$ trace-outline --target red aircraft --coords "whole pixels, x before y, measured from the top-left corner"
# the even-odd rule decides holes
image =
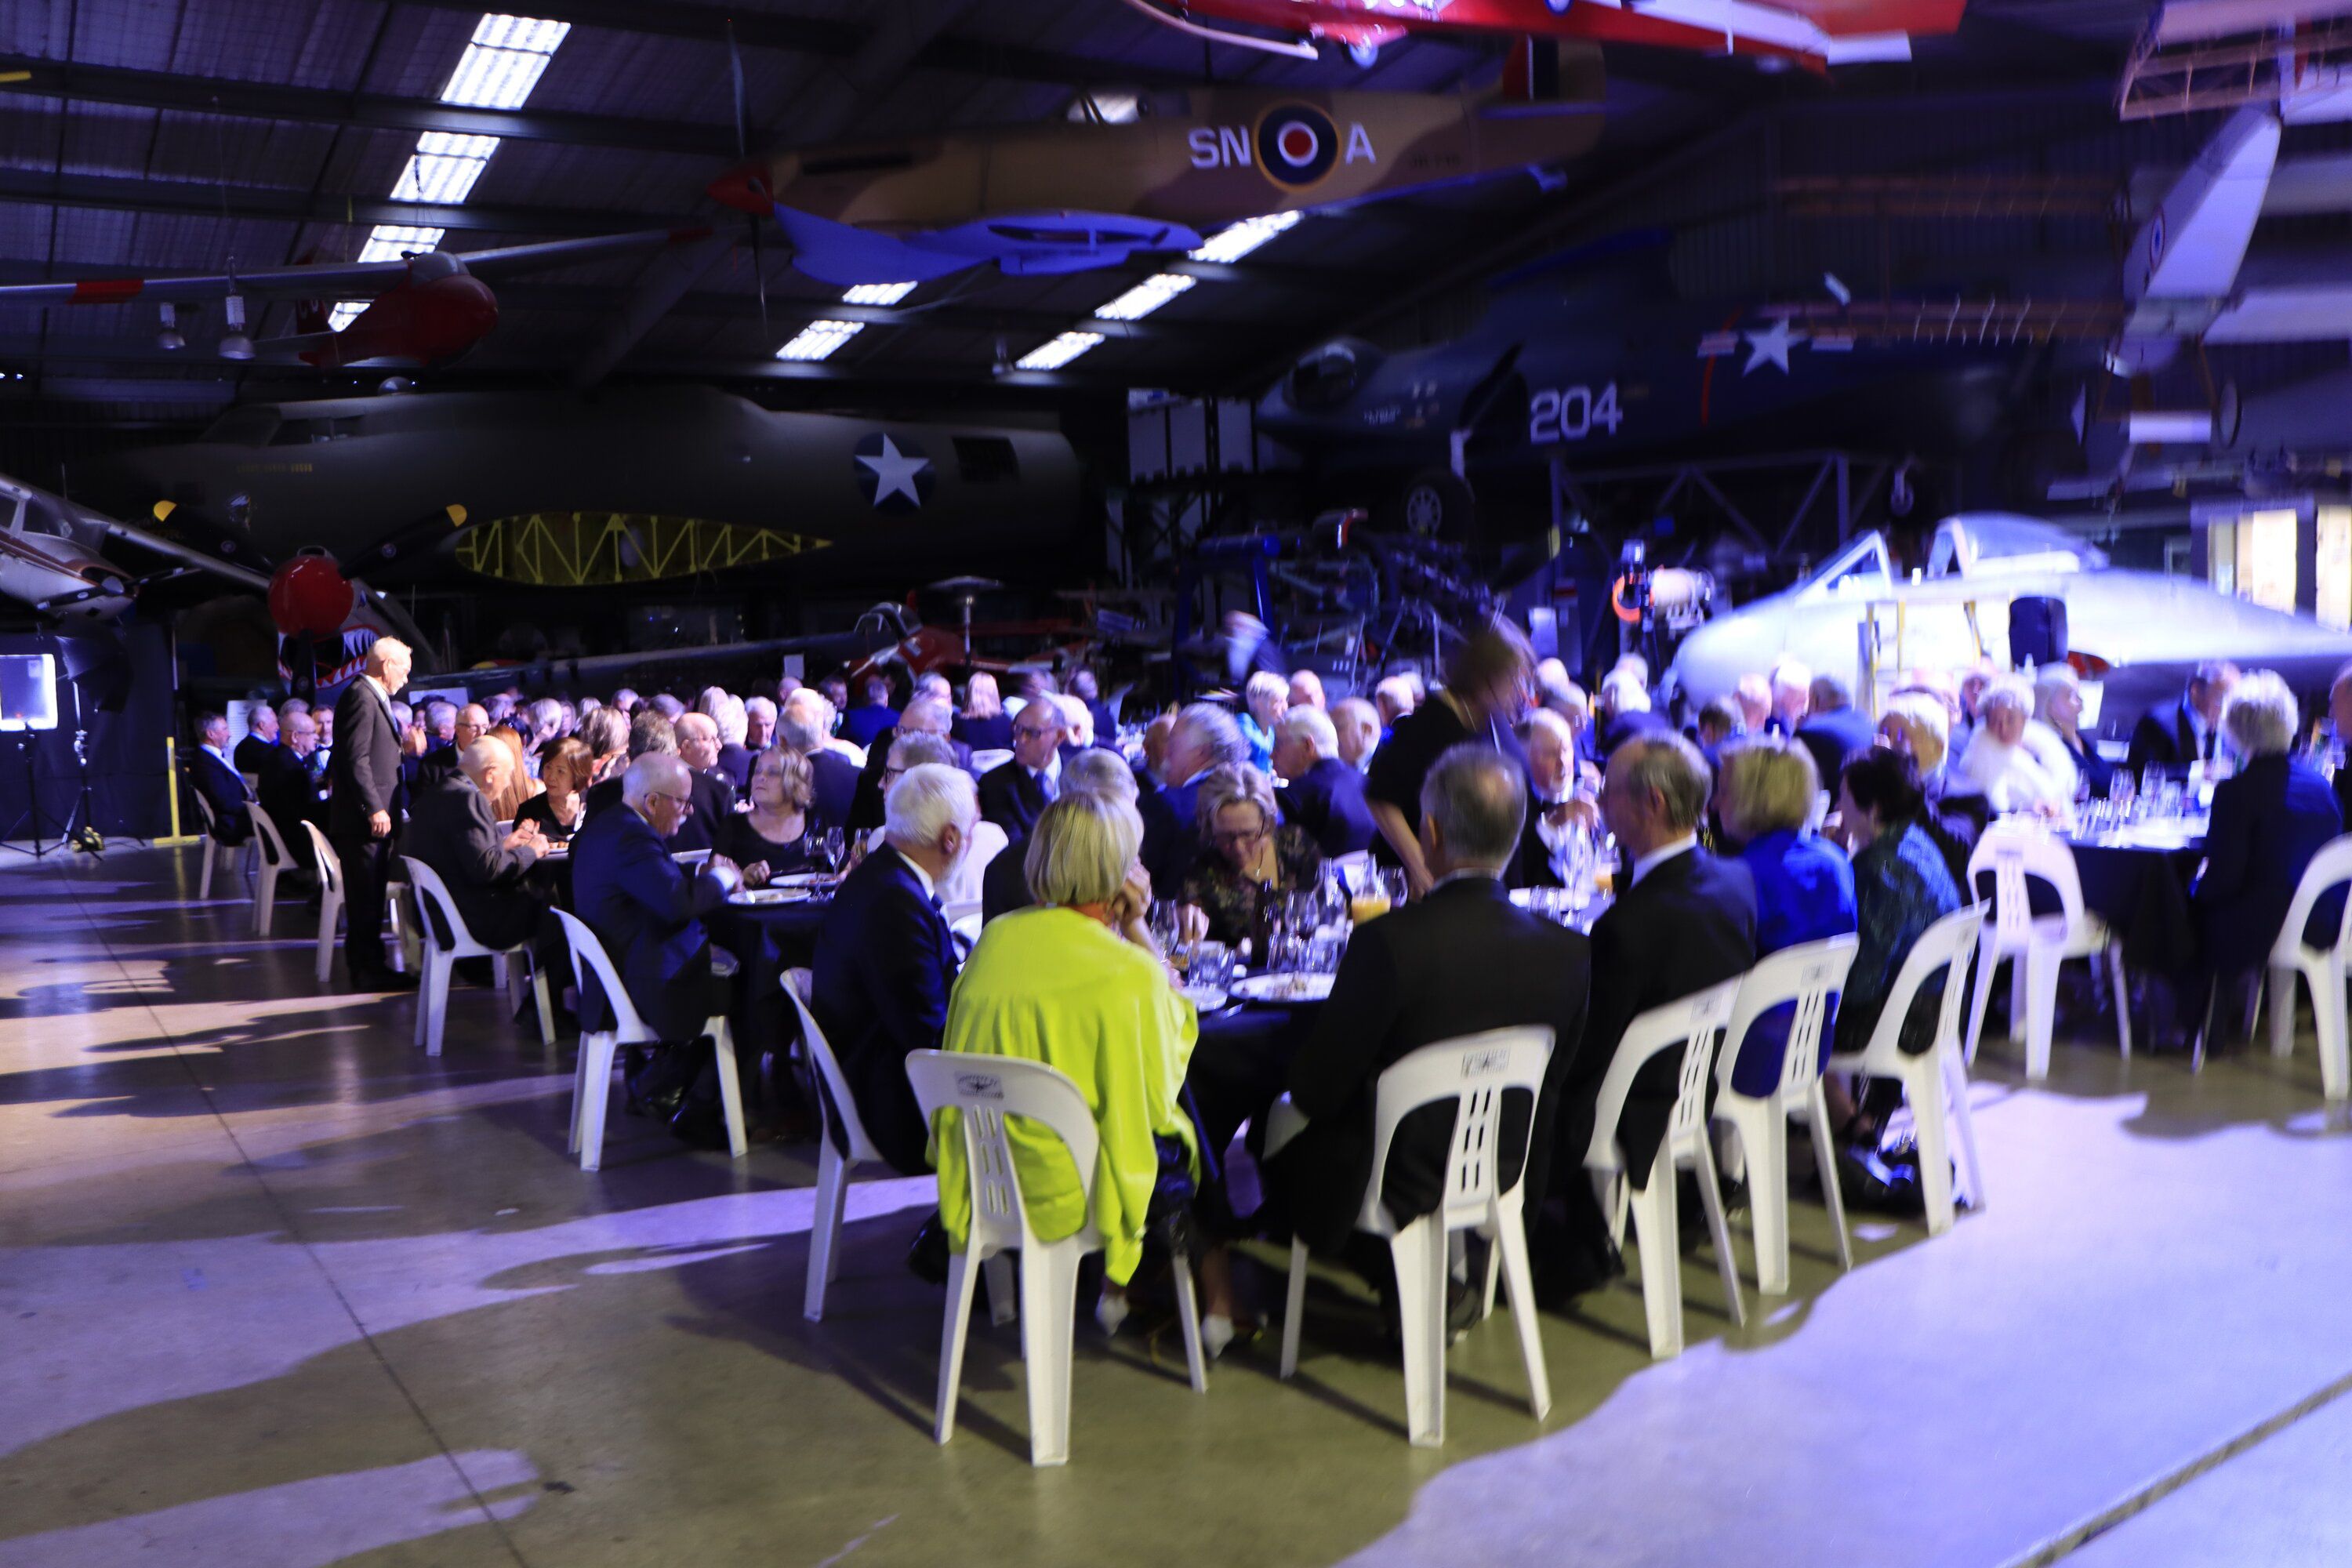
[[[1908,58],[1910,37],[1948,34],[1958,27],[1966,0],[1125,0],[1126,4],[1190,34],[1272,52],[1313,58],[1319,40],[1343,44],[1360,65],[1370,65],[1381,45],[1412,34],[1517,34],[1746,55],[1788,60],[1819,71],[1838,64]]]
[[[0,307],[10,303],[121,304],[151,298],[160,303],[161,345],[168,351],[185,348],[176,309],[182,304],[218,299],[226,301],[219,357],[238,362],[261,356],[322,368],[422,368],[447,363],[485,339],[498,323],[497,300],[483,278],[554,268],[701,237],[708,228],[684,228],[523,245],[460,255],[429,248],[379,261],[305,264],[270,269],[206,276],[135,277],[0,287]],[[247,333],[246,301],[275,298],[297,299],[296,334],[255,342]],[[371,302],[341,329],[331,327],[322,301],[372,297]]]

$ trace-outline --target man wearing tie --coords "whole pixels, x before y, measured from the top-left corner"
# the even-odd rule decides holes
[[[369,990],[415,989],[414,974],[394,974],[386,963],[382,942],[387,869],[395,847],[401,790],[401,751],[391,711],[391,696],[408,682],[412,650],[396,639],[380,637],[369,649],[362,675],[349,683],[335,706],[338,742],[332,758],[329,827],[347,883],[348,926],[343,951],[353,985]]]
[[[1009,840],[1024,839],[1047,805],[1059,797],[1062,763],[1059,748],[1067,730],[1057,703],[1041,700],[1026,703],[1013,725],[1013,758],[982,776],[977,795],[982,816],[1004,829]]]
[[[2141,717],[2132,731],[2126,766],[2135,780],[2151,767],[2179,774],[2199,761],[2209,764],[2215,759],[2222,710],[2240,676],[2236,666],[2225,662],[2210,661],[2199,665],[2178,703],[2152,710]]]

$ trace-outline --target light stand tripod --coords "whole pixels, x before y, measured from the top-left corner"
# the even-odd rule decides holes
[[[55,655],[0,655],[0,731],[11,734],[22,763],[26,789],[26,807],[0,837],[0,847],[38,860],[53,850],[66,847],[62,829],[57,844],[45,843],[42,834],[43,822],[34,751],[37,734],[58,728]],[[29,824],[31,830],[31,848],[9,841]]]

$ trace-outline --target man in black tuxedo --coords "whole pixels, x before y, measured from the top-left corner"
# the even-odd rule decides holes
[[[2126,768],[2138,780],[2150,766],[2169,773],[2184,774],[2193,762],[2213,762],[2219,743],[2222,709],[2241,673],[2234,665],[2215,660],[2198,665],[2180,700],[2147,711],[2137,721],[2130,739]]]
[[[247,714],[248,734],[236,745],[233,756],[235,769],[241,773],[259,775],[266,771],[272,753],[281,750],[279,716],[267,702],[256,702]]]
[[[875,1145],[896,1169],[911,1176],[928,1171],[928,1130],[904,1068],[908,1052],[939,1047],[957,966],[955,945],[935,895],[964,855],[980,816],[970,775],[938,763],[911,769],[888,794],[884,843],[844,879],[826,914],[814,951],[812,1009],[848,1084],[860,1121]]]
[[[1296,1235],[1314,1248],[1335,1249],[1349,1240],[1370,1177],[1375,1089],[1381,1071],[1421,1047],[1495,1028],[1539,1025],[1554,1034],[1551,1067],[1536,1103],[1517,1093],[1507,1099],[1500,1152],[1503,1175],[1515,1176],[1553,1114],[1559,1089],[1580,1057],[1592,965],[1585,937],[1514,907],[1500,878],[1517,851],[1528,800],[1522,768],[1490,746],[1467,742],[1444,753],[1423,780],[1421,847],[1435,884],[1425,898],[1357,929],[1326,1004],[1288,1071],[1288,1095],[1307,1125],[1269,1157],[1268,1174]],[[1400,1226],[1438,1207],[1450,1151],[1454,1114],[1449,1106],[1425,1108],[1404,1120],[1390,1150],[1381,1188],[1384,1205]],[[1529,1193],[1529,1221],[1539,1208],[1540,1184]]]
[[[402,849],[439,874],[469,932],[485,945],[497,950],[539,937],[548,900],[523,879],[545,847],[535,823],[526,821],[501,837],[490,803],[511,784],[512,755],[502,742],[483,738],[460,752],[460,772],[424,789],[413,802]]]
[[[1339,735],[1330,717],[1318,707],[1297,707],[1287,710],[1276,727],[1272,759],[1276,773],[1287,782],[1277,796],[1283,820],[1309,834],[1326,858],[1369,849],[1377,831],[1367,799],[1365,775],[1339,758]]]
[[[885,773],[892,747],[899,738],[915,734],[935,735],[951,749],[955,766],[971,773],[972,748],[952,738],[952,701],[930,692],[920,692],[905,706],[895,728],[877,735],[868,750],[867,764],[859,776],[847,826],[850,831],[862,833],[884,826]]]
[[[316,721],[308,711],[291,710],[283,720],[281,742],[266,746],[257,773],[256,797],[284,840],[295,868],[308,873],[315,869],[315,852],[302,823],[309,820],[325,832],[329,826],[325,805],[309,771],[319,744]]]
[[[1063,762],[1060,748],[1067,729],[1058,704],[1048,697],[1026,702],[1013,725],[1013,758],[989,772],[979,783],[978,798],[982,816],[1003,828],[1009,840],[1024,840],[1038,817],[1060,794]]]
[[[251,821],[245,808],[248,796],[239,770],[230,757],[228,747],[229,726],[225,716],[210,711],[200,715],[197,721],[199,744],[189,759],[189,777],[212,812],[214,839],[228,846],[242,846],[252,834]]]
[[[1629,1023],[1641,1013],[1741,975],[1755,962],[1757,914],[1753,882],[1738,866],[1719,861],[1696,842],[1712,784],[1704,760],[1689,742],[1672,732],[1631,740],[1612,755],[1601,790],[1601,814],[1623,852],[1614,902],[1591,931],[1592,997],[1583,1050],[1561,1070],[1559,1113],[1550,1124],[1539,1121],[1530,1168],[1546,1172],[1549,1191],[1567,1201],[1570,1228],[1565,1246],[1538,1259],[1538,1276],[1570,1295],[1605,1278],[1613,1258],[1608,1228],[1581,1166],[1594,1131],[1598,1093]],[[1619,1139],[1635,1187],[1645,1186],[1668,1123],[1679,1084],[1679,1053],[1669,1049],[1652,1058],[1635,1079],[1619,1123]]]
[[[337,742],[332,757],[329,827],[347,883],[345,958],[354,985],[367,990],[415,989],[416,977],[394,973],[385,962],[382,943],[386,881],[400,825],[401,750],[390,710],[391,695],[407,683],[412,655],[404,642],[381,637],[368,650],[362,674],[347,684],[335,707]]]
[[[803,753],[810,762],[815,798],[814,808],[816,820],[825,827],[847,829],[855,807],[860,776],[859,767],[828,745],[833,715],[829,702],[816,690],[803,688],[785,700],[779,721],[781,742]]]
[[[1809,684],[1809,711],[1794,736],[1806,748],[1816,764],[1817,776],[1833,797],[1845,759],[1854,752],[1869,749],[1876,736],[1870,716],[1854,707],[1847,684],[1833,675],[1820,675]]]
[[[708,715],[693,711],[680,715],[672,725],[678,756],[690,770],[693,810],[670,840],[673,853],[713,848],[718,827],[735,811],[736,790],[719,767],[719,739],[717,722]]]

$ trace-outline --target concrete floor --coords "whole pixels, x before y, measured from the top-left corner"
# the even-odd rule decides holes
[[[1621,1288],[1543,1324],[1556,1404],[1540,1426],[1528,1416],[1509,1322],[1491,1322],[1454,1351],[1445,1449],[1405,1445],[1400,1375],[1370,1352],[1355,1303],[1318,1293],[1298,1385],[1274,1380],[1274,1337],[1235,1349],[1193,1396],[1171,1334],[1108,1345],[1082,1330],[1067,1469],[1031,1470],[1016,1331],[974,1329],[959,1436],[943,1451],[929,1440],[940,1300],[899,1266],[929,1184],[879,1181],[853,1188],[845,1265],[822,1326],[799,1315],[814,1174],[807,1146],[758,1146],[744,1163],[688,1152],[616,1112],[602,1173],[583,1176],[564,1154],[571,1052],[549,1055],[483,991],[459,991],[439,1062],[409,1046],[413,1003],[321,994],[310,979],[310,912],[281,905],[279,940],[254,941],[247,901],[193,906],[194,851],[131,851],[0,871],[0,1568],[161,1562],[255,1568],[319,1564],[1032,1563],[1726,1564],[2340,1563],[2352,1559],[2352,1399],[2328,1402],[2352,1373],[2352,1141],[2324,1118],[2308,1034],[2292,1061],[2239,1053],[2192,1079],[2177,1058],[2121,1063],[2093,1024],[2036,1090],[1990,1053],[1975,1090],[1991,1204],[1931,1244],[1918,1226],[1864,1221],[1855,1272],[1838,1276],[1822,1213],[1800,1204],[1794,1295],[1728,1334],[1704,1253],[1685,1261],[1692,1348],[1675,1363],[1647,1360],[1637,1291]]]

